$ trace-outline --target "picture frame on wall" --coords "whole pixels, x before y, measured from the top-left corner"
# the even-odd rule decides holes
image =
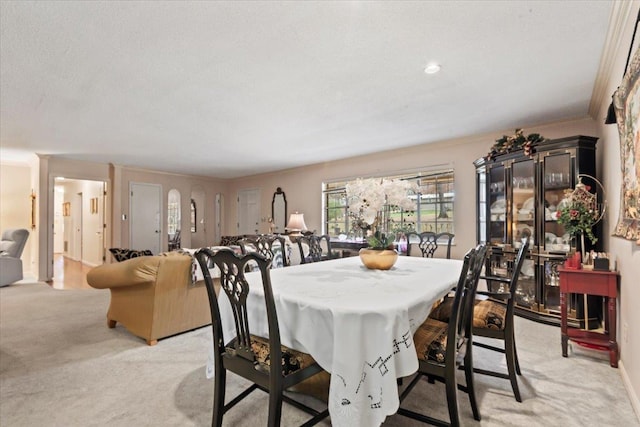
[[[622,177],[621,200],[619,216],[613,235],[640,243],[640,46],[635,52],[627,70],[621,84],[614,94],[613,103],[616,114],[616,120],[620,138],[620,146]]]
[[[64,202],[62,205],[62,212],[63,216],[70,216],[70,212],[71,208],[70,202]]]

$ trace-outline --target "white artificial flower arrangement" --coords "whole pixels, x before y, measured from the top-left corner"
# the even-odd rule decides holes
[[[381,221],[381,214],[386,206],[391,206],[411,210],[415,208],[415,202],[408,198],[409,194],[418,194],[418,188],[415,183],[405,180],[378,178],[369,178],[363,179],[360,178],[346,185],[346,192],[349,212],[352,217],[369,225],[373,231],[373,235],[369,237],[368,241],[371,247],[380,249],[392,246],[393,242],[393,236],[387,236],[378,229]]]

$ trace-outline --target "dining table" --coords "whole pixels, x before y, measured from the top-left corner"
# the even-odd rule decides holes
[[[434,303],[447,294],[457,284],[463,261],[444,259],[400,256],[391,270],[371,270],[364,267],[358,257],[350,257],[269,270],[270,274],[282,345],[310,354],[322,368],[331,374],[328,405],[332,426],[379,426],[388,416],[397,412],[400,405],[397,379],[411,375],[418,370],[418,361],[412,335],[426,319]],[[250,332],[268,338],[268,326],[261,277],[257,271],[245,274],[250,288],[247,304]],[[226,295],[222,290],[219,296],[223,336],[226,343],[236,336],[232,311]],[[211,345],[207,367],[207,377],[213,377],[213,351]]]

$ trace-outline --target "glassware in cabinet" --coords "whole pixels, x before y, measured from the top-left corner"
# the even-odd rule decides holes
[[[515,292],[515,303],[517,307],[530,310],[538,310],[539,300],[536,290],[536,279],[535,264],[533,259],[527,258],[523,263]],[[492,248],[489,258],[488,264],[489,276],[510,278],[513,271],[516,252],[510,250],[504,251],[499,248]],[[487,281],[487,286],[490,291],[495,292],[509,292],[508,283]]]
[[[564,151],[557,153],[549,153],[543,157],[541,162],[543,198],[544,200],[544,213],[542,215],[544,226],[544,240],[541,244],[546,252],[569,252],[572,248],[571,243],[571,236],[565,232],[564,227],[557,222],[557,212],[562,206],[562,202],[566,192],[572,190],[574,180],[572,172],[574,168],[571,153]]]
[[[488,174],[489,182],[488,186],[489,192],[488,202],[489,208],[488,233],[488,242],[496,244],[502,244],[506,243],[507,206],[507,201],[505,197],[506,191],[506,168],[502,163],[489,168]]]
[[[559,315],[560,313],[559,275],[557,268],[564,263],[564,257],[559,257],[557,258],[546,258],[542,263],[543,271],[544,273],[542,279],[544,284],[543,291],[544,295],[543,296],[544,306],[542,307],[546,313],[550,314]]]
[[[533,160],[528,158],[518,161],[514,161],[511,167],[512,184],[511,188],[510,203],[512,207],[511,212],[511,222],[512,228],[511,232],[512,240],[511,244],[517,249],[521,246],[523,238],[530,238],[530,247],[535,246],[536,227],[535,220],[536,216],[535,177],[535,165]]]

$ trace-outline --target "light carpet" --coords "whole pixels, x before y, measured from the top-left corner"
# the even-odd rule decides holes
[[[105,316],[109,301],[108,290],[55,290],[42,283],[16,285],[0,288],[0,425],[4,427],[35,426],[210,426],[213,382],[205,378],[204,369],[211,338],[207,327],[162,340],[152,348],[120,326],[108,330]],[[610,367],[606,358],[598,353],[574,349],[566,359],[561,356],[559,328],[518,318],[516,323],[518,348],[522,371],[520,382],[524,402],[515,402],[508,381],[480,375],[475,377],[482,422],[473,421],[466,394],[459,393],[461,421],[464,426],[639,426],[625,390],[618,370]],[[267,394],[255,392],[225,416],[224,426],[266,426]],[[403,405],[413,409],[420,408],[431,416],[448,419],[443,385],[424,382],[414,389]],[[478,348],[473,354],[478,367],[505,366],[499,354]],[[282,426],[298,425],[309,417],[285,403]],[[234,397],[248,383],[231,373],[228,377],[227,399]],[[423,424],[395,414],[387,419],[383,426],[415,426]],[[331,421],[326,420],[319,425],[329,426]]]

